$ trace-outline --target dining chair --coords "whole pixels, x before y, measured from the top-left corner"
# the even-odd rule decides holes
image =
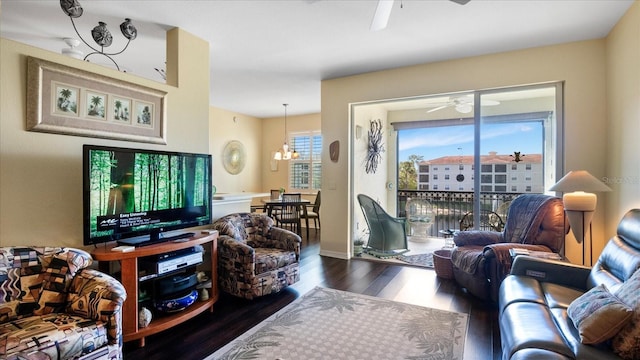
[[[278,189],[271,189],[270,192],[270,200],[278,200],[280,197],[280,190]],[[274,209],[273,208],[269,209],[267,204],[266,203],[263,207],[263,212],[265,213],[269,213],[271,210],[272,216],[274,211]]]
[[[274,218],[279,226],[287,226],[301,236],[301,212],[306,213],[306,207],[301,205],[301,193],[284,193],[282,196],[282,200],[278,207],[278,212],[274,214]]]
[[[313,204],[306,205],[305,208],[312,207],[310,212],[308,208],[305,216],[304,212],[300,215],[305,219],[306,225],[307,238],[309,238],[309,219],[313,219],[315,228],[317,232],[321,225],[320,220],[321,191],[318,190],[315,200]]]

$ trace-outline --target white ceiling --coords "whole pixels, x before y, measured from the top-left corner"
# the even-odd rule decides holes
[[[78,0],[84,9],[84,15],[75,21],[81,34],[94,45],[89,31],[100,21],[107,23],[115,41],[107,51],[119,51],[125,42],[117,27],[125,17],[131,18],[138,30],[138,37],[123,54],[114,57],[120,66],[130,73],[163,82],[154,68],[163,68],[165,60],[165,31],[178,26],[210,43],[211,82],[210,105],[260,118],[284,115],[282,103],[289,103],[288,113],[292,115],[320,112],[320,80],[410,65],[554,44],[605,37],[634,1],[632,0],[473,0],[463,6],[447,0],[396,0],[386,29],[376,32],[368,31],[378,1],[299,0],[199,1],[174,0],[116,1]],[[62,38],[77,37],[68,18],[55,0],[2,0],[0,17],[0,36],[56,52],[66,46]],[[89,59],[95,62],[105,61],[95,56]],[[80,48],[87,55],[89,49],[83,44]]]

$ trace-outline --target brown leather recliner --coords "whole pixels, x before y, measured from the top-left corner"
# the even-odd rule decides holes
[[[506,223],[503,232],[489,231],[461,231],[454,236],[455,247],[451,255],[456,282],[467,289],[470,293],[482,299],[497,302],[499,288],[502,281],[509,273],[511,269],[512,258],[509,249],[516,248],[564,254],[565,235],[568,231],[568,223],[565,219],[563,204],[561,198],[540,194],[523,194],[513,200],[509,208]]]

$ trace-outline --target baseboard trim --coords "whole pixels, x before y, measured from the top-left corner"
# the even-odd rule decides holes
[[[320,256],[324,256],[341,259],[346,260],[350,259],[349,258],[346,253],[323,250],[320,250],[319,254]]]

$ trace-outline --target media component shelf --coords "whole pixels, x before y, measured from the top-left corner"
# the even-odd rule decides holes
[[[208,310],[212,312],[214,303],[218,300],[219,294],[217,286],[217,243],[218,233],[214,232],[210,234],[195,235],[186,241],[161,243],[137,248],[133,251],[121,252],[110,250],[114,246],[94,249],[91,254],[94,259],[100,262],[100,269],[108,272],[109,262],[116,261],[120,263],[121,273],[120,280],[127,292],[127,298],[124,303],[122,312],[123,332],[123,338],[125,342],[139,340],[140,346],[144,346],[146,337],[170,328]],[[140,282],[147,280],[139,277],[141,257],[142,258],[183,251],[198,245],[202,245],[209,256],[204,258],[202,266],[210,266],[211,280],[211,287],[209,291],[209,299],[204,301],[198,300],[184,310],[171,314],[154,317],[150,324],[144,328],[140,328],[138,324],[138,315],[140,308],[139,298]],[[179,267],[171,265],[176,269]]]

